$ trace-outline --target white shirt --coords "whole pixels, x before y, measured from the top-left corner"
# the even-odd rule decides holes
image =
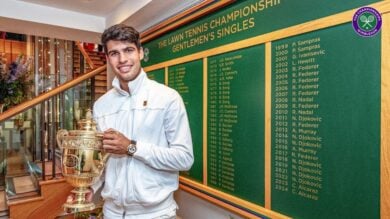
[[[148,213],[161,210],[174,204],[173,193],[178,187],[178,179],[179,171],[189,170],[193,163],[193,152],[191,135],[186,110],[181,97],[175,90],[147,78],[146,74],[143,70],[136,79],[129,83],[130,94],[120,88],[119,81],[116,77],[113,82],[113,88],[95,102],[93,114],[99,130],[104,131],[110,128],[115,129],[131,139],[137,141],[137,150],[133,157],[126,155],[117,155],[111,154],[106,164],[104,177],[93,185],[94,192],[102,185],[102,180],[106,181],[101,194],[106,201],[110,202],[113,208],[118,208],[132,214]]]

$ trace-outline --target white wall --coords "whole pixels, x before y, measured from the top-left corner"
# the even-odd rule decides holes
[[[237,215],[218,206],[197,197],[187,192],[179,190],[175,194],[175,199],[179,205],[179,209],[177,215],[183,219],[243,219],[243,217]]]

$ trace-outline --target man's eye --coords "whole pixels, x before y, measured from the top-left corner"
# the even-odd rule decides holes
[[[114,57],[118,55],[118,53],[116,52],[113,52],[109,53],[110,58],[111,57]]]
[[[127,53],[129,53],[133,51],[133,49],[131,48],[126,48],[125,51]]]

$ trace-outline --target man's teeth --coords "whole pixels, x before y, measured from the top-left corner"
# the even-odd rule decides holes
[[[126,66],[118,68],[122,71],[129,71],[130,67],[129,66]]]

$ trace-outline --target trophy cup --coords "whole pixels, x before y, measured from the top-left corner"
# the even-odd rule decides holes
[[[96,124],[93,120],[90,112],[88,112],[86,118],[78,121],[78,130],[59,130],[57,134],[57,142],[62,152],[61,161],[62,173],[68,183],[70,183],[74,188],[71,192],[73,193],[75,198],[72,202],[67,202],[63,205],[65,212],[80,212],[93,210],[95,207],[94,203],[89,202],[85,199],[85,195],[89,192],[89,188],[98,178],[102,174],[108,154],[104,152],[102,143],[103,139],[103,133],[96,132]]]

